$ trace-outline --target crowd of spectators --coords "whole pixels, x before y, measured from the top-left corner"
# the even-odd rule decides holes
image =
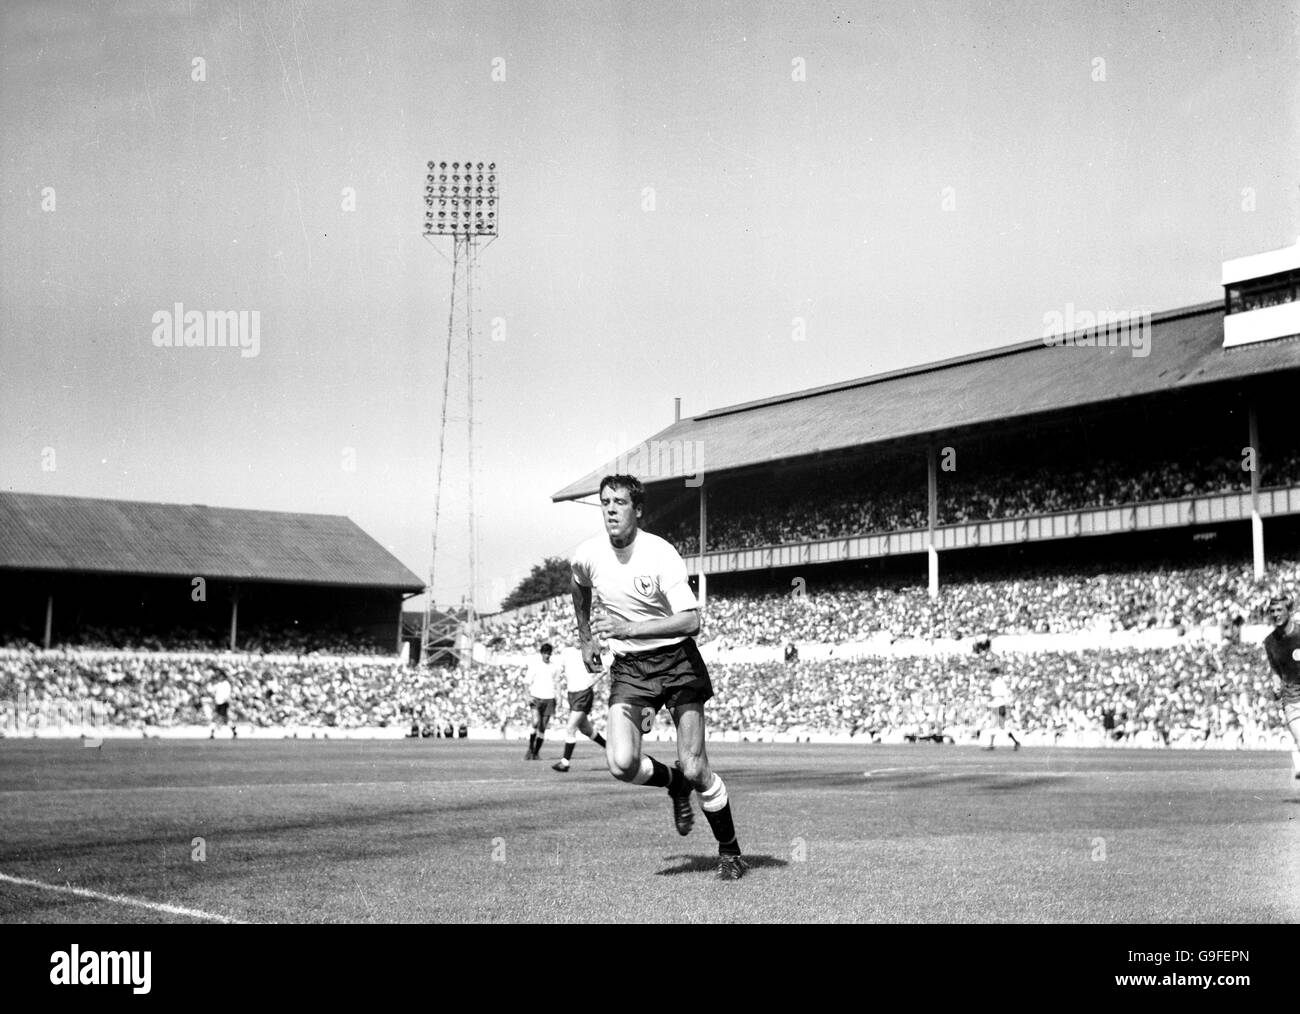
[[[943,737],[959,742],[975,739],[989,723],[989,680],[997,667],[1013,692],[1012,724],[1022,732],[1050,741],[1102,733],[1108,711],[1113,717],[1112,741],[1195,747],[1211,740],[1222,747],[1285,741],[1280,708],[1272,701],[1270,672],[1257,646],[1193,643],[1160,650],[1106,649],[1082,652],[885,658],[754,664],[716,664],[713,668],[717,697],[709,706],[715,728],[756,734],[837,732],[868,736]]]
[[[1250,474],[1242,469],[1243,457],[1208,453],[1154,463],[1148,458],[1098,457],[1041,462],[1008,457],[966,460],[952,471],[938,471],[937,524],[942,525],[1040,515],[1053,512],[1117,506],[1250,489]],[[914,463],[884,462],[866,470],[845,465],[828,467],[786,482],[754,479],[725,482],[709,487],[708,550],[743,549],[923,528],[927,526],[927,479]],[[650,519],[646,527],[669,540],[686,556],[698,553],[698,518],[690,513],[678,518]],[[1300,484],[1300,450],[1264,460],[1260,472],[1262,488]]]
[[[1196,642],[1158,650],[1109,649],[1064,653],[985,653],[753,663],[715,662],[710,670],[717,694],[709,707],[712,730],[749,736],[846,734],[869,738],[932,737],[969,741],[987,724],[989,681],[996,666],[1013,690],[1013,725],[1043,741],[1101,733],[1109,712],[1115,740],[1171,745],[1256,745],[1282,733],[1280,711],[1271,699],[1269,671],[1257,646]],[[319,660],[295,663],[237,662],[216,656],[181,661],[148,654],[120,657],[24,652],[0,660],[0,731],[14,735],[61,721],[124,728],[204,726],[211,720],[211,686],[224,675],[234,686],[230,716],[236,724],[310,730],[395,727],[413,734],[433,730],[524,728],[529,719],[528,695],[522,666],[485,666],[424,672],[401,665]],[[598,726],[605,720],[602,700],[592,717]]]
[[[124,728],[206,726],[213,718],[212,686],[222,677],[232,683],[231,721],[262,727],[330,729],[395,727],[421,734],[460,727],[495,728],[529,719],[523,667],[476,666],[471,669],[416,669],[393,660],[369,662],[323,657],[287,662],[220,654],[179,657],[149,653],[43,652],[23,649],[0,656],[0,732],[9,733],[42,725],[91,723]]]
[[[170,627],[165,630],[150,630],[128,626],[113,627],[85,624],[74,630],[57,630],[51,646],[57,648],[115,651],[133,651],[210,652],[229,647],[229,630]],[[371,656],[392,655],[392,645],[378,643],[365,630],[313,629],[279,626],[251,625],[238,630],[238,649],[243,652],[286,655]],[[0,628],[0,640],[5,648],[35,648],[34,632]]]
[[[144,652],[108,655],[91,652],[48,652],[24,651],[0,657],[0,699],[9,710],[36,715],[71,715],[70,707],[123,727],[201,725],[211,720],[211,685],[224,675],[234,686],[233,710],[242,721],[261,726],[315,725],[329,727],[383,726],[402,720],[402,675],[407,672],[392,662],[358,663],[341,658],[310,659],[289,663],[216,655],[177,657]]]
[[[851,534],[902,530],[924,526],[926,515],[926,475],[918,463],[890,460],[865,470],[860,466],[838,463],[782,479],[752,479],[732,481],[709,488],[708,545],[709,550],[750,548],[838,537]],[[686,555],[698,552],[698,517],[691,515],[678,519],[665,519],[661,525],[652,517],[645,527],[674,543]]]
[[[932,600],[922,584],[838,582],[820,586],[814,580],[801,582],[797,589],[710,594],[707,604],[705,636],[729,645],[779,644],[789,640],[835,643],[860,641],[883,635],[891,638],[954,639],[982,635],[1067,633],[1085,630],[1109,631],[1204,627],[1235,621],[1262,622],[1265,596],[1257,586],[1249,563],[1114,569],[1096,568],[1092,573],[1020,571],[1014,576],[959,577],[941,584],[938,597]],[[1300,583],[1300,559],[1274,560],[1270,581],[1290,586]]]
[[[1117,460],[1091,460],[1085,463],[1055,463],[1048,478],[1038,468],[1014,461],[1000,462],[996,468],[959,470],[940,477],[938,524],[947,524],[1018,517],[1053,512],[1123,505],[1234,491],[1249,492],[1251,475],[1242,469],[1242,457],[1209,456],[1161,462],[1155,466]],[[1289,485],[1300,481],[1300,456],[1293,454],[1260,472],[1264,485]]]
[[[547,642],[560,646],[576,643],[576,625],[571,597],[563,595],[537,604],[524,611],[517,611],[484,627],[482,635],[489,648],[499,653],[531,653]]]
[[[1101,629],[1109,631],[1208,626],[1237,620],[1262,623],[1264,599],[1248,562],[1192,565],[1165,562],[1122,570],[1102,564],[1068,570],[1019,568],[1012,574],[985,573],[977,578],[958,576],[941,584],[939,596],[932,600],[922,582],[865,580],[820,583],[812,576],[796,586],[761,590],[709,590],[700,640],[730,646],[783,644],[787,642],[848,643],[880,637],[936,639],[1008,634],[1049,634]],[[533,652],[540,643],[573,644],[576,634],[571,602],[566,596],[540,604],[532,613],[508,618],[492,626],[486,636],[499,652]],[[1271,562],[1270,582],[1300,587],[1300,559],[1278,558]]]

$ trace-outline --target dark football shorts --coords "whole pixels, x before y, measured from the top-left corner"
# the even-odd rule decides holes
[[[532,699],[532,706],[538,718],[543,720],[548,721],[554,716],[556,708],[556,701],[552,698],[543,699],[534,697]]]
[[[570,712],[581,712],[591,714],[594,704],[594,697],[593,688],[590,687],[582,691],[567,693]]]
[[[683,704],[707,702],[714,694],[706,666],[692,637],[682,642],[646,652],[615,656],[610,669],[611,687],[609,705],[626,704],[656,712],[663,707],[671,709]]]
[[[215,704],[215,710],[216,716],[220,721],[224,723],[228,722],[228,717],[229,703]]]

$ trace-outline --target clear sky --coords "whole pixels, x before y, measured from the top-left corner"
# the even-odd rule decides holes
[[[1290,245],[1299,236],[1297,3],[1283,2],[705,3],[7,3],[0,10],[0,170],[3,174],[3,246],[0,255],[0,480],[6,490],[347,514],[424,578],[428,570],[450,268],[421,234],[424,163],[431,158],[496,160],[502,180],[501,236],[479,259],[476,478],[480,559],[477,605],[489,610],[533,564],[599,531],[592,507],[550,503],[549,495],[600,463],[602,444],[633,445],[671,422],[674,395],[687,413],[1037,337],[1049,311],[1169,308],[1218,298],[1221,259]],[[156,347],[155,314],[174,308],[258,312],[259,350]],[[467,538],[450,525],[441,535],[438,599],[457,602],[467,586]],[[447,516],[464,511],[465,465],[449,460]]]

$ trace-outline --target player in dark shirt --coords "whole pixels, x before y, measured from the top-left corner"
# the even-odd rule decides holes
[[[1293,598],[1288,594],[1277,594],[1269,599],[1268,616],[1275,629],[1268,634],[1264,642],[1265,651],[1274,674],[1274,698],[1281,702],[1285,721],[1296,745],[1292,752],[1293,777],[1300,780],[1300,625],[1293,613]]]
[[[1116,725],[1116,710],[1114,706],[1109,704],[1102,707],[1101,713],[1103,732],[1103,745],[1108,747],[1113,745]]]

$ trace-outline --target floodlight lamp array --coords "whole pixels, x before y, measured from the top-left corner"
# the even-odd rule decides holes
[[[426,163],[424,232],[425,236],[493,236],[497,235],[498,178],[496,162],[446,161],[433,160]]]

